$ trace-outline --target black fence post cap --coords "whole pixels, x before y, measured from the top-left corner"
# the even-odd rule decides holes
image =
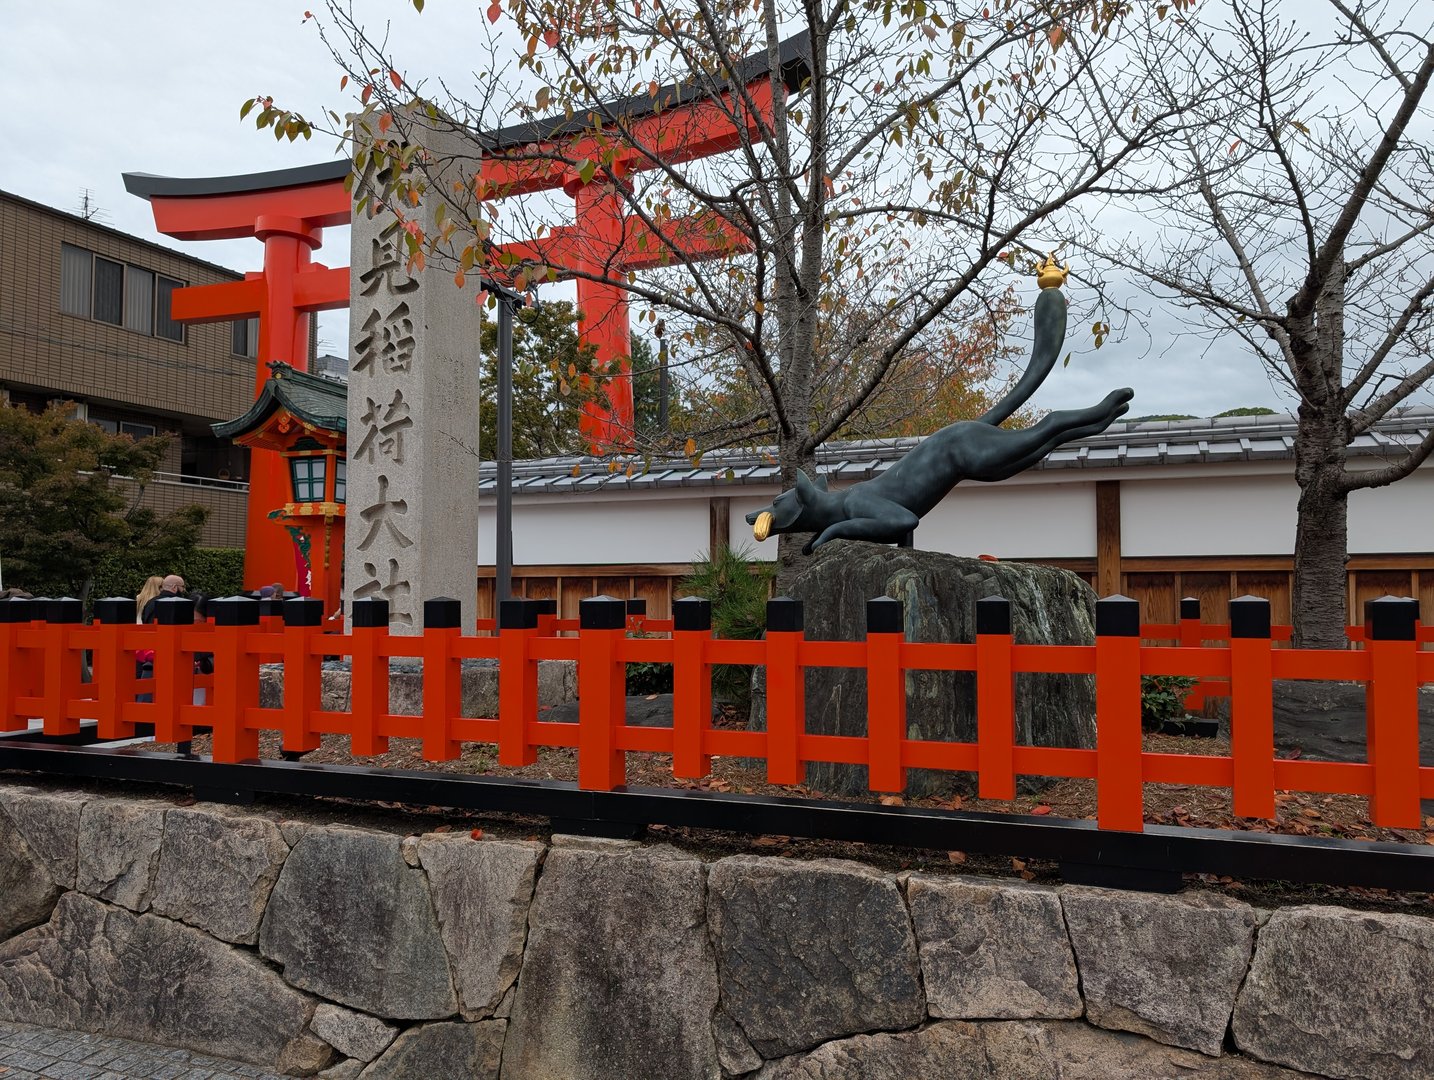
[[[33,603],[32,599],[21,597],[11,597],[0,600],[0,623],[17,623],[28,622],[32,619]]]
[[[801,600],[783,596],[767,600],[766,619],[767,630],[771,632],[801,632],[804,628],[803,604]]]
[[[1200,599],[1195,597],[1185,597],[1180,600],[1180,620],[1200,620],[1202,616]]]
[[[1230,632],[1232,638],[1253,639],[1269,638],[1271,634],[1271,606],[1268,599],[1249,595],[1232,599],[1229,603]]]
[[[351,602],[351,626],[361,628],[387,628],[390,620],[388,599],[380,597],[364,597]]]
[[[272,596],[259,598],[261,616],[282,616],[284,612],[283,606],[285,601],[281,596]]]
[[[1417,599],[1396,597],[1388,595],[1366,601],[1364,609],[1366,633],[1368,640],[1385,641],[1416,641],[1417,624],[1420,616],[1420,605]]]
[[[161,596],[155,600],[154,609],[158,624],[167,626],[178,625],[189,625],[193,623],[194,605],[193,600],[187,597],[175,596]]]
[[[628,615],[646,615],[647,611],[647,602],[645,598],[633,597],[626,600],[626,611]]]
[[[60,597],[47,600],[45,616],[47,622],[59,624],[80,624],[83,620],[83,604],[80,599],[69,597]]]
[[[497,626],[499,630],[520,630],[535,629],[537,625],[539,602],[520,598],[511,598],[499,602],[497,617]]]
[[[976,630],[977,635],[1008,635],[1012,633],[1012,618],[1010,601],[1001,595],[990,595],[978,599],[975,604]]]
[[[673,604],[674,631],[689,631],[710,632],[712,628],[711,623],[711,602],[703,597],[687,597],[676,600]]]
[[[424,600],[423,622],[424,628],[443,629],[459,628],[462,624],[462,604],[458,599],[440,596]]]
[[[95,601],[94,612],[96,618],[104,625],[131,624],[136,622],[137,607],[134,597],[109,597]]]
[[[528,601],[536,606],[537,613],[541,616],[546,615],[557,616],[557,600],[554,598],[542,598]]]
[[[283,601],[282,610],[285,626],[312,627],[321,626],[324,618],[324,601],[317,597],[295,597]]]
[[[904,632],[904,602],[894,597],[881,596],[868,599],[866,606],[866,634],[881,633],[898,634]]]
[[[210,602],[209,609],[213,614],[216,626],[258,626],[260,611],[260,602],[248,596],[237,595],[215,599]]]
[[[595,597],[583,599],[579,605],[579,616],[580,628],[584,630],[620,630],[626,628],[626,601],[605,595],[600,595]]]
[[[1098,599],[1096,603],[1096,636],[1140,637],[1140,606],[1138,600],[1119,594]]]

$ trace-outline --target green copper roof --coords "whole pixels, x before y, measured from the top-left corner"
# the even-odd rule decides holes
[[[276,361],[268,364],[271,374],[253,405],[244,415],[229,421],[211,424],[216,437],[232,439],[248,434],[263,425],[274,412],[282,408],[301,420],[320,428],[346,434],[347,385],[335,380],[298,371],[285,363]]]

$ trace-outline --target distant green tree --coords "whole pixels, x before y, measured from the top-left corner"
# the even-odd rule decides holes
[[[581,452],[578,422],[584,400],[592,400],[597,391],[594,377],[599,367],[592,347],[581,342],[577,333],[577,313],[571,301],[533,304],[518,310],[514,322],[513,367],[513,456],[517,461]],[[491,461],[497,457],[497,391],[498,371],[496,318],[485,312],[481,340],[484,362],[481,393],[479,450],[482,460]]]
[[[88,600],[98,567],[108,558],[128,553],[145,553],[158,565],[173,566],[192,553],[209,511],[195,504],[162,516],[140,505],[143,490],[163,458],[168,440],[161,436],[137,441],[127,435],[110,435],[97,426],[71,419],[69,405],[59,404],[38,415],[22,407],[0,406],[0,553],[5,583],[39,594],[76,596]]]
[[[1237,407],[1215,414],[1215,418],[1247,416],[1255,416],[1274,415],[1276,411],[1266,407]]]

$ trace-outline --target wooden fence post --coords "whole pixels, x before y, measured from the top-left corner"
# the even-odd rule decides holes
[[[461,661],[453,655],[453,647],[462,631],[462,603],[455,598],[439,597],[424,600],[422,716],[422,758],[427,761],[445,761],[459,758],[461,745],[451,737],[451,718],[461,711]]]
[[[767,602],[766,664],[767,778],[769,783],[790,785],[801,784],[805,778],[805,770],[798,751],[798,738],[805,726],[805,680],[799,657],[804,625],[802,601],[787,597],[777,597]]]
[[[311,643],[322,627],[325,615],[323,599],[315,597],[294,597],[282,603],[284,683],[284,714],[281,749],[285,755],[295,755],[318,749],[321,744],[320,736],[311,729],[312,715],[322,707],[322,658],[311,649]]]
[[[1010,602],[998,594],[976,600],[976,687],[978,755],[978,793],[981,798],[1007,800],[1015,799],[1014,747],[1015,743],[1014,680],[1012,665],[1013,634]]]
[[[23,598],[0,599],[0,731],[24,730],[28,725],[28,718],[19,715],[17,702],[20,697],[31,696],[34,688],[34,666],[29,656],[30,650],[21,648],[19,641],[20,633],[28,628],[32,618],[33,601]]]
[[[249,649],[251,635],[258,629],[260,602],[245,596],[232,596],[213,601],[210,606],[214,619],[214,690],[211,713],[212,727],[212,757],[215,762],[235,763],[258,759],[258,731],[247,726],[248,712],[259,705],[259,657]],[[289,702],[286,678],[285,701]]]
[[[1097,771],[1098,827],[1138,832],[1143,830],[1143,788],[1140,653],[1140,613],[1138,601],[1118,594],[1096,601],[1096,647]]]
[[[1179,646],[1189,648],[1203,648],[1201,599],[1194,597],[1185,597],[1180,600]],[[1188,712],[1196,712],[1204,707],[1206,694],[1204,681],[1198,681],[1185,698],[1184,707]]]
[[[907,705],[905,672],[901,664],[900,650],[904,640],[904,603],[899,599],[883,596],[868,600],[866,607],[868,786],[873,791],[902,793],[907,785],[907,772],[902,763],[902,741],[907,737]]]
[[[527,724],[538,719],[538,663],[531,655],[531,643],[538,634],[539,602],[525,599],[508,599],[500,602],[497,619],[499,671],[498,746],[498,763],[504,767],[532,765],[537,761],[537,748],[528,741]]]
[[[712,668],[706,657],[706,643],[712,640],[711,602],[703,598],[689,597],[673,602],[673,679],[674,777],[686,779],[696,779],[707,776],[711,769],[711,757],[703,753],[704,734],[709,729],[712,716]]]
[[[626,606],[624,601],[604,595],[581,600],[579,605],[580,621],[578,683],[579,705],[579,788],[591,790],[611,790],[625,783],[625,752],[617,747],[617,731],[625,723],[625,663],[619,658],[626,625]]]
[[[43,666],[42,707],[43,730],[46,735],[66,735],[79,733],[81,721],[68,715],[69,702],[80,695],[82,676],[82,653],[71,646],[72,628],[81,625],[83,620],[83,605],[77,598],[64,597],[45,600],[44,617],[46,625],[46,643]]]
[[[1394,828],[1420,828],[1420,759],[1416,630],[1420,615],[1418,600],[1385,596],[1365,602],[1365,648],[1370,654],[1370,680],[1366,685],[1366,733],[1369,763],[1373,770],[1373,794],[1370,800],[1370,818],[1376,826]]]
[[[99,627],[98,641],[93,653],[93,687],[96,697],[97,736],[102,740],[128,738],[135,734],[135,723],[123,720],[124,705],[133,700],[136,666],[133,653],[123,649],[122,635],[136,626],[136,603],[133,597],[112,597],[95,601],[94,611]]]
[[[181,635],[193,630],[193,601],[187,597],[169,596],[156,599],[154,608],[158,624],[154,632],[154,663],[153,712],[156,742],[177,743],[192,740],[192,727],[180,723],[180,709],[193,703],[193,656],[181,648]]]
[[[389,602],[380,596],[356,599],[351,605],[349,642],[351,663],[350,708],[351,726],[351,752],[358,757],[385,754],[389,748],[389,737],[379,734],[379,721],[389,713],[389,658],[383,651],[386,644],[389,621]]]
[[[530,600],[536,607],[538,620],[537,624],[538,636],[551,636],[556,633],[554,626],[558,616],[558,601],[552,598]]]
[[[1275,818],[1273,705],[1271,615],[1269,600],[1246,595],[1229,602],[1231,689],[1231,753],[1234,773],[1233,810],[1238,817]]]

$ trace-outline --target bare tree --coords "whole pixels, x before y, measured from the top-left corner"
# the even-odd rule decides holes
[[[1298,402],[1295,474],[1299,487],[1293,610],[1296,643],[1308,647],[1345,647],[1348,494],[1407,477],[1434,449],[1434,438],[1387,447],[1384,464],[1369,469],[1346,460],[1348,444],[1412,398],[1434,375],[1430,309],[1434,288],[1434,166],[1429,143],[1434,112],[1434,33],[1426,4],[1330,0],[1322,13],[1302,5],[1298,23],[1286,3],[1233,1],[1201,8],[1178,24],[1185,63],[1158,71],[1157,111],[1186,101],[1186,118],[1168,192],[1141,205],[1144,217],[1159,226],[1159,239],[1104,245],[1115,264],[1141,274],[1159,294],[1177,298],[1204,328],[1238,336]],[[1227,88],[1220,98],[1206,92],[1214,84]]]
[[[619,282],[693,354],[734,356],[753,395],[750,415],[731,417],[706,435],[707,445],[764,437],[775,443],[784,484],[814,465],[816,447],[850,424],[914,345],[922,346],[952,311],[1000,298],[1031,253],[1060,245],[1069,228],[1063,215],[1079,200],[1120,198],[1149,191],[1147,160],[1190,103],[1151,108],[1153,78],[1127,62],[1133,40],[1147,57],[1177,61],[1168,27],[1154,12],[1088,0],[959,0],[933,7],[922,0],[702,0],[676,5],[660,0],[504,0],[489,9],[490,19],[512,19],[526,44],[512,66],[481,73],[472,99],[426,92],[342,4],[330,3],[330,34],[363,102],[340,123],[373,180],[367,196],[399,214],[420,193],[452,203],[442,230],[408,230],[415,258],[447,257],[468,268],[551,225],[553,206],[509,197],[488,186],[429,185],[433,157],[468,153],[476,171],[503,162],[508,194],[523,170],[567,170],[579,187],[594,184],[663,250],[665,264],[634,275],[600,252],[560,268],[565,276]],[[641,133],[641,120],[679,101],[708,100],[709,115],[728,123],[734,134],[726,153],[692,162]],[[686,263],[680,220],[709,237],[731,237],[734,254],[723,262]],[[500,122],[556,114],[537,126],[553,137],[518,147],[495,133]],[[553,276],[537,246],[507,268],[521,286]],[[291,134],[309,122],[266,101],[267,122]],[[781,561],[789,573],[801,547],[782,537]],[[799,60],[781,44],[800,40]]]

